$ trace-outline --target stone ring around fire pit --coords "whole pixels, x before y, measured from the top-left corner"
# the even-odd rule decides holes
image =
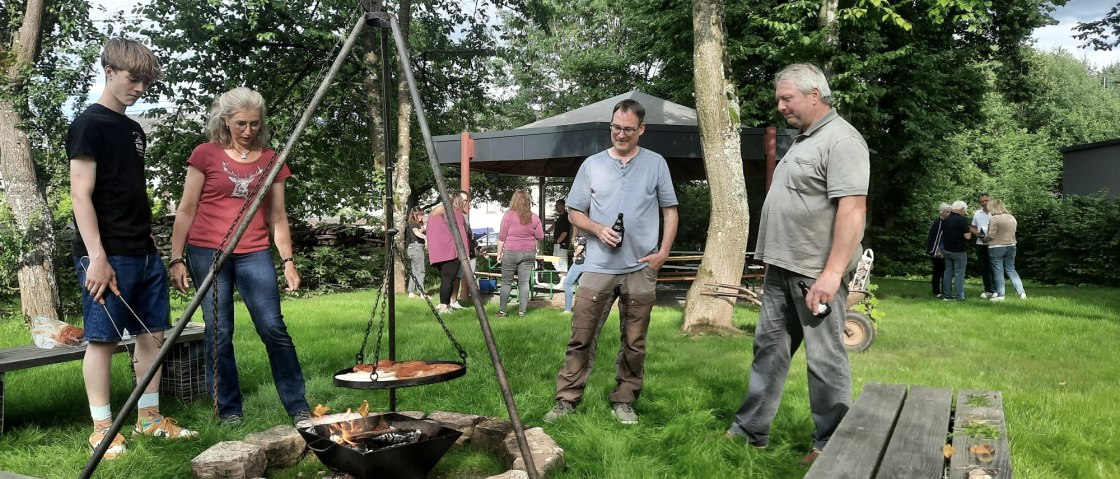
[[[242,441],[225,441],[215,444],[191,461],[191,476],[195,479],[213,479],[262,477],[266,469],[294,467],[300,460],[301,453],[310,441],[289,424],[249,435]],[[452,443],[492,454],[500,460],[509,470],[487,479],[503,479],[526,478],[525,468],[511,423],[508,419],[452,412],[434,411],[429,414],[419,411],[404,411],[396,413],[375,413],[370,416],[390,414],[404,417],[408,420],[423,420],[454,431]],[[545,478],[550,473],[564,470],[564,451],[539,426],[524,430],[539,477]],[[329,424],[355,421],[362,419],[358,413],[346,412],[311,418],[315,429]],[[325,477],[331,479],[345,479],[360,477],[333,466],[335,472]],[[325,465],[330,467],[317,453],[316,458]],[[322,449],[322,443],[316,441],[315,449]]]

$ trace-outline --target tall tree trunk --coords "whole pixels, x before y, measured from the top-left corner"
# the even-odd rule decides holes
[[[24,121],[13,99],[21,97],[18,93],[25,86],[24,68],[34,64],[45,0],[28,0],[21,28],[13,38],[10,50],[0,57],[15,56],[3,73],[11,89],[0,97],[0,172],[6,184],[5,198],[15,217],[17,232],[22,240],[18,277],[22,310],[26,317],[43,316],[53,319],[60,319],[60,301],[53,266],[54,243],[51,213],[44,194],[38,184],[28,134],[19,126]]]
[[[725,77],[724,59],[723,0],[693,0],[694,33],[694,76],[698,120],[711,199],[711,214],[704,255],[692,286],[689,290],[685,307],[683,330],[688,333],[719,332],[736,332],[732,319],[734,300],[704,296],[702,292],[715,290],[708,283],[740,284],[748,235],[749,213],[741,154],[740,123],[735,88]]]
[[[838,9],[838,0],[822,0],[821,7],[819,11],[818,24],[824,34],[823,42],[829,54],[822,67],[826,76],[830,76],[832,72],[832,59],[839,42]]]
[[[407,215],[408,201],[411,191],[409,180],[411,139],[410,132],[412,108],[407,80],[403,72],[399,75],[397,96],[398,104],[398,140],[396,162],[393,178],[393,207],[397,213],[394,218],[394,225],[401,233],[398,238],[398,248],[405,252],[406,242]],[[411,14],[411,0],[401,0],[398,5],[398,20],[402,37],[407,43],[409,38]],[[407,288],[406,268],[402,261],[395,263],[395,274],[394,291],[398,293],[406,292]],[[404,45],[406,51],[410,50],[408,44]]]

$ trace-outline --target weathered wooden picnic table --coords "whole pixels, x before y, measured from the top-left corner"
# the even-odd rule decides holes
[[[974,479],[1009,479],[1013,478],[1001,392],[995,391],[957,390],[955,403],[952,389],[902,385],[871,383],[865,386],[859,397],[805,477],[809,478]]]

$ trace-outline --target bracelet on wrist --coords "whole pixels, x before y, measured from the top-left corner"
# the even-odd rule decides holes
[[[294,265],[294,258],[292,257],[282,258],[282,265],[287,264],[285,263],[292,262]]]
[[[170,259],[169,266],[173,266],[177,264],[186,264],[186,260],[182,257],[181,257]]]

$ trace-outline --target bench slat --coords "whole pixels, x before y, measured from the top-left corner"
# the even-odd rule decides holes
[[[943,447],[946,443],[946,432],[949,426],[952,401],[952,391],[948,389],[937,389],[919,386],[912,386],[907,395],[903,409],[895,426],[894,431],[876,477],[880,478],[939,479],[943,477],[945,461]]]
[[[828,444],[812,465],[804,478],[857,479],[871,479],[887,444],[907,391],[904,385],[869,383],[863,389],[857,401],[832,436]]]
[[[981,467],[997,472],[991,476],[998,479],[1009,479],[1013,478],[1006,426],[1001,392],[997,391],[958,390],[956,401],[956,413],[953,426],[954,435],[952,444],[955,451],[950,463],[949,479],[967,479],[970,468]],[[999,437],[995,439],[969,436],[965,432],[970,424],[977,422],[995,427],[998,431]],[[976,454],[970,451],[971,446],[986,443],[995,448],[991,462],[981,462]]]
[[[0,373],[44,365],[53,364],[83,359],[87,346],[66,346],[49,349],[43,349],[32,345],[0,349]],[[176,344],[191,341],[196,341],[204,339],[204,326],[196,323],[189,323],[176,341]],[[119,342],[116,352],[124,352],[126,347],[131,349],[135,339]]]

